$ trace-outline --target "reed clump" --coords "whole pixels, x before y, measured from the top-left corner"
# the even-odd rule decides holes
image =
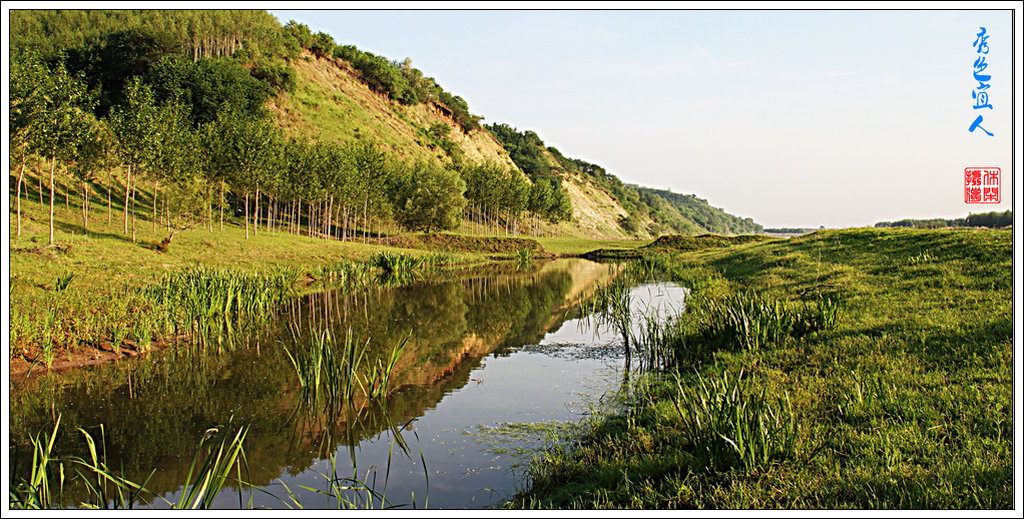
[[[396,365],[406,345],[408,340],[393,348],[387,360],[380,358],[367,361],[367,342],[360,342],[353,338],[351,327],[347,330],[343,341],[328,329],[310,330],[307,345],[296,329],[292,327],[292,348],[281,344],[295,371],[302,395],[303,401],[315,408],[335,412],[347,406],[351,407],[356,398],[375,399],[385,398],[392,389],[391,380]]]
[[[752,351],[781,344],[790,337],[797,339],[815,332],[834,328],[838,318],[839,304],[832,299],[819,297],[813,304],[802,303],[798,308],[783,301],[758,292],[749,290],[718,299],[705,298],[690,305],[701,324],[699,332],[702,338],[709,343]]]
[[[733,378],[726,371],[720,375],[698,376],[696,381],[684,384],[676,377],[677,392],[672,401],[677,414],[680,428],[702,470],[718,473],[740,468],[749,474],[772,463],[791,459],[796,455],[797,433],[796,416],[788,397],[769,398],[765,390],[749,392],[744,388],[742,371]]]

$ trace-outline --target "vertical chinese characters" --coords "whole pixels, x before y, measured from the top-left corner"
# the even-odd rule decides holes
[[[973,109],[978,110],[985,108],[992,110],[993,108],[989,100],[989,93],[991,74],[982,74],[988,66],[986,62],[986,58],[989,51],[989,46],[987,42],[989,36],[985,27],[980,27],[980,32],[976,35],[976,39],[972,45],[976,49],[978,56],[973,65],[974,69],[973,74],[973,78],[978,82],[978,86],[972,91],[972,97],[974,100]],[[979,113],[968,130],[973,133],[979,127],[986,135],[993,136],[995,135],[979,125],[983,122],[983,115]]]

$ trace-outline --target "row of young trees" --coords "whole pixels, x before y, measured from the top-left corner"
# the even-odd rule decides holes
[[[519,172],[492,164],[466,165],[457,170],[437,163],[401,163],[368,142],[349,148],[336,143],[287,138],[264,110],[248,110],[246,97],[232,103],[232,98],[196,92],[196,82],[167,80],[183,76],[177,65],[165,67],[170,73],[152,75],[150,83],[135,75],[124,89],[124,100],[99,118],[95,112],[96,102],[82,76],[69,73],[60,60],[50,67],[34,53],[17,53],[11,58],[11,161],[18,166],[17,197],[18,231],[20,235],[20,205],[25,166],[33,155],[47,160],[50,180],[50,243],[53,243],[53,207],[56,194],[54,176],[59,167],[83,186],[83,227],[87,227],[89,188],[105,171],[108,182],[108,224],[115,171],[120,171],[124,181],[124,233],[135,239],[135,206],[140,180],[151,190],[153,231],[161,220],[169,233],[164,247],[177,232],[204,224],[212,231],[217,219],[222,230],[225,205],[237,207],[244,218],[247,237],[261,228],[300,232],[303,222],[310,237],[352,239],[359,230],[364,242],[372,231],[380,237],[382,225],[396,223],[407,229],[428,231],[454,228],[464,213],[498,232],[516,230],[523,213],[555,222],[571,216],[571,208],[549,183],[529,184]]]

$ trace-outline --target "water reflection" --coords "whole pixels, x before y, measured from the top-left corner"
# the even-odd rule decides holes
[[[245,446],[249,469],[247,481],[282,496],[280,481],[313,483],[327,453],[338,452],[355,459],[359,467],[382,466],[393,442],[408,441],[413,428],[428,445],[434,439],[421,436],[432,428],[457,428],[481,423],[496,410],[518,400],[525,410],[547,397],[536,391],[566,383],[576,388],[605,366],[603,360],[585,366],[539,354],[528,363],[508,358],[517,346],[540,343],[547,332],[559,329],[572,315],[572,303],[615,274],[615,266],[580,260],[556,260],[525,272],[488,271],[453,280],[424,282],[397,288],[368,290],[353,294],[326,292],[304,296],[288,303],[273,326],[213,355],[183,346],[152,354],[147,358],[40,377],[23,386],[11,384],[11,449],[29,455],[27,436],[50,429],[57,414],[63,415],[55,453],[84,455],[84,443],[75,429],[80,426],[98,439],[98,426],[104,424],[107,464],[122,468],[129,481],[148,481],[147,488],[172,500],[186,476],[198,438],[208,428],[232,422],[251,425]],[[308,347],[310,330],[326,329],[342,336],[349,331],[365,348],[367,364],[386,358],[400,342],[407,341],[391,381],[392,393],[381,402],[356,401],[342,412],[327,415],[302,404],[295,373],[281,345]],[[471,493],[445,491],[441,478],[431,488],[431,506],[472,506],[489,479],[477,476]],[[404,466],[396,469],[393,495],[424,494],[422,468],[408,455]],[[447,425],[423,426],[444,399]],[[83,488],[65,487],[65,503],[74,506],[85,496]],[[455,470],[443,456],[426,461],[432,471]],[[228,492],[217,504],[236,508],[239,502]],[[282,506],[262,494],[253,501],[259,506]],[[306,506],[330,506],[308,494]],[[550,368],[559,362],[554,372],[563,372],[563,380],[552,380]],[[532,366],[531,373],[516,372],[514,366]],[[405,482],[397,472],[409,473]]]

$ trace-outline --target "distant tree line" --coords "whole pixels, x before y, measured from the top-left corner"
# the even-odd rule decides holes
[[[950,227],[976,227],[999,228],[1012,226],[1013,220],[1011,209],[1001,212],[997,211],[975,214],[971,213],[965,218],[946,219],[942,218],[922,219],[905,219],[893,222],[883,221],[875,224],[875,228],[886,228],[884,227],[930,229]]]
[[[785,234],[803,234],[812,232],[819,229],[811,228],[792,228],[787,227],[783,228],[765,228],[764,232],[768,233]],[[825,228],[822,225],[821,229]]]

